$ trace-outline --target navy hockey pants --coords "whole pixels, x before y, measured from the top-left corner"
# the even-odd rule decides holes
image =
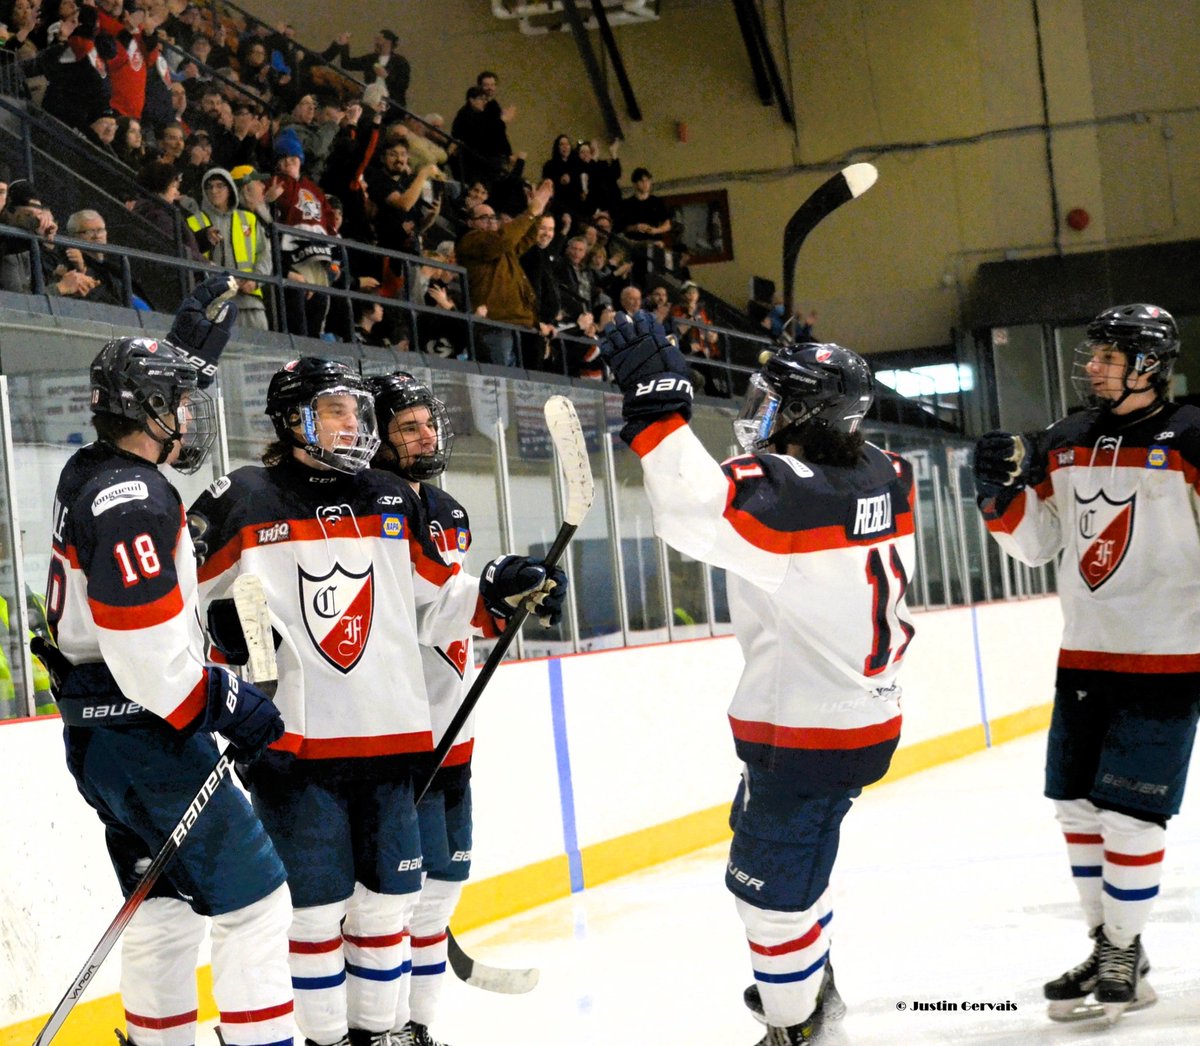
[[[255,766],[249,784],[253,803],[285,864],[294,908],[305,908],[335,903],[350,898],[358,881],[374,893],[394,895],[420,892],[422,867],[419,831],[412,783],[407,776],[395,781],[316,779],[301,773],[283,773]]]
[[[441,771],[417,808],[424,870],[431,878],[454,882],[464,882],[469,878],[472,841],[472,801],[470,785],[470,769],[468,765],[461,774],[458,767]]]
[[[97,812],[105,827],[107,846],[124,895],[129,895],[196,795],[218,759],[218,748],[211,734],[183,736],[163,721],[145,725],[120,728],[63,727],[68,765],[84,798]],[[214,793],[149,896],[181,899],[200,915],[219,915],[237,911],[271,894],[286,881],[284,868],[271,841],[243,794],[227,777]]]
[[[862,789],[856,788],[824,794],[806,794],[793,776],[782,777],[747,764],[732,805],[729,823],[734,833],[726,875],[726,887],[736,896],[754,906],[783,912],[800,912],[812,908],[827,887],[838,850],[841,822]]]
[[[1086,688],[1062,687],[1056,692],[1047,747],[1045,795],[1053,799],[1087,798],[1105,807],[1163,818],[1179,813],[1200,711],[1200,698],[1196,695],[1160,696],[1130,695],[1125,683],[1101,684]]]

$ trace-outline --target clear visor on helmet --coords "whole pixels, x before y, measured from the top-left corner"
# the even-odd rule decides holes
[[[749,452],[767,447],[772,433],[776,427],[781,400],[771,389],[759,372],[750,377],[741,409],[734,423],[735,438],[744,451]]]
[[[309,455],[333,469],[350,474],[360,472],[368,466],[379,446],[372,396],[367,391],[341,386],[332,386],[318,392],[309,403],[299,407],[298,435]]]

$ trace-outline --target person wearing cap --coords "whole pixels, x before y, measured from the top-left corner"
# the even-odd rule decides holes
[[[292,128],[286,128],[275,138],[276,172],[271,184],[271,191],[279,190],[274,207],[278,224],[327,236],[333,236],[333,215],[323,190],[302,172],[306,153]],[[300,236],[284,234],[281,240],[283,254],[281,270],[289,279],[320,287],[330,286],[333,254],[330,244]],[[329,305],[328,297],[322,294],[288,289],[285,295],[289,333],[320,337]]]
[[[274,217],[270,206],[281,192],[281,187],[271,187],[272,179],[271,175],[259,171],[249,165],[237,165],[230,172],[239,195],[240,207],[255,214],[264,229],[273,223]]]
[[[350,32],[342,32],[321,55],[325,60],[335,62],[348,72],[362,72],[368,84],[381,82],[386,86],[388,95],[401,108],[407,108],[406,97],[411,75],[410,63],[395,50],[400,38],[393,30],[384,28],[375,37],[373,53],[350,58],[349,49]]]
[[[238,278],[238,292],[234,300],[238,307],[236,322],[238,326],[267,330],[269,326],[262,287],[250,275],[267,276],[273,273],[272,257],[263,227],[254,213],[239,206],[239,194],[232,174],[223,168],[213,167],[204,175],[201,185],[200,211],[187,219],[188,226],[193,230],[207,258],[224,269],[235,269],[247,276]]]
[[[5,207],[0,213],[0,223],[38,235],[40,242],[40,263],[45,293],[54,296],[84,297],[96,287],[97,281],[85,273],[74,270],[58,275],[54,271],[60,259],[54,252],[53,244],[58,228],[50,208],[43,205],[41,197],[27,180],[21,179],[10,184]],[[17,293],[30,294],[36,290],[32,275],[33,255],[28,238],[0,237],[0,289]]]
[[[96,148],[115,161],[120,159],[114,145],[117,129],[117,120],[118,114],[112,108],[105,108],[98,113],[85,130],[84,135]]]

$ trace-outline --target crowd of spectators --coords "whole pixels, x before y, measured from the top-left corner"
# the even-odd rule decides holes
[[[449,127],[437,112],[419,118],[407,111],[410,69],[394,30],[380,29],[369,52],[354,57],[350,33],[341,33],[319,54],[300,45],[290,25],[240,24],[183,0],[0,0],[3,47],[22,68],[32,102],[83,137],[141,190],[128,192],[128,210],[189,260],[239,271],[239,323],[297,333],[458,356],[466,353],[465,309],[504,326],[475,324],[474,348],[479,361],[603,377],[594,338],[616,308],[643,301],[679,334],[684,350],[703,360],[720,359],[720,346],[695,283],[685,282],[673,306],[664,281],[646,270],[651,248],[674,247],[671,215],[645,166],[632,171],[631,192],[623,196],[619,144],[556,137],[536,183],[526,175],[526,154],[513,148],[509,134],[518,112],[501,101],[498,73],[480,71]],[[43,200],[30,182],[0,170],[7,195],[0,222],[38,235],[46,292],[126,305],[118,268],[97,251],[56,250],[52,200]],[[0,288],[27,293],[35,286],[28,238],[6,237],[1,241]],[[96,210],[69,215],[66,235],[105,239],[104,222]],[[323,287],[338,287],[373,296],[333,310]],[[695,376],[710,394],[729,394],[717,367],[702,367]],[[276,274],[288,277],[281,308],[259,278]],[[329,61],[361,78],[364,88],[330,68]],[[135,287],[133,305],[154,307]],[[425,306],[416,319],[403,302]],[[402,262],[385,251],[420,257]]]

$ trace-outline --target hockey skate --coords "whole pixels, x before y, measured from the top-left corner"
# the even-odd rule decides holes
[[[1151,986],[1143,980],[1150,970],[1150,965],[1138,941],[1129,949],[1117,949],[1108,942],[1100,926],[1089,933],[1095,943],[1091,953],[1084,962],[1044,985],[1044,995],[1049,1000],[1048,1015],[1054,1021],[1070,1022],[1108,1016],[1110,1021],[1115,1021],[1123,1011],[1146,1008],[1158,999]],[[1111,966],[1112,977],[1105,994],[1123,996],[1105,1003],[1099,994],[1103,957],[1107,951],[1128,959],[1129,968],[1134,971],[1131,978],[1124,975],[1125,963],[1112,959]],[[1132,958],[1135,950],[1138,958],[1135,964]],[[1087,998],[1095,992],[1094,1001]]]
[[[410,1020],[401,1034],[408,1034],[411,1039],[395,1038],[397,1033],[393,1033],[395,1046],[409,1046],[410,1041],[413,1046],[449,1046],[432,1036],[427,1026]]]
[[[840,1020],[845,1016],[846,1007],[836,987],[831,961],[826,961],[821,986],[818,996],[817,1010],[821,1012],[823,1020],[828,1021]],[[743,992],[743,1001],[757,1021],[767,1024],[758,984],[752,984]]]

